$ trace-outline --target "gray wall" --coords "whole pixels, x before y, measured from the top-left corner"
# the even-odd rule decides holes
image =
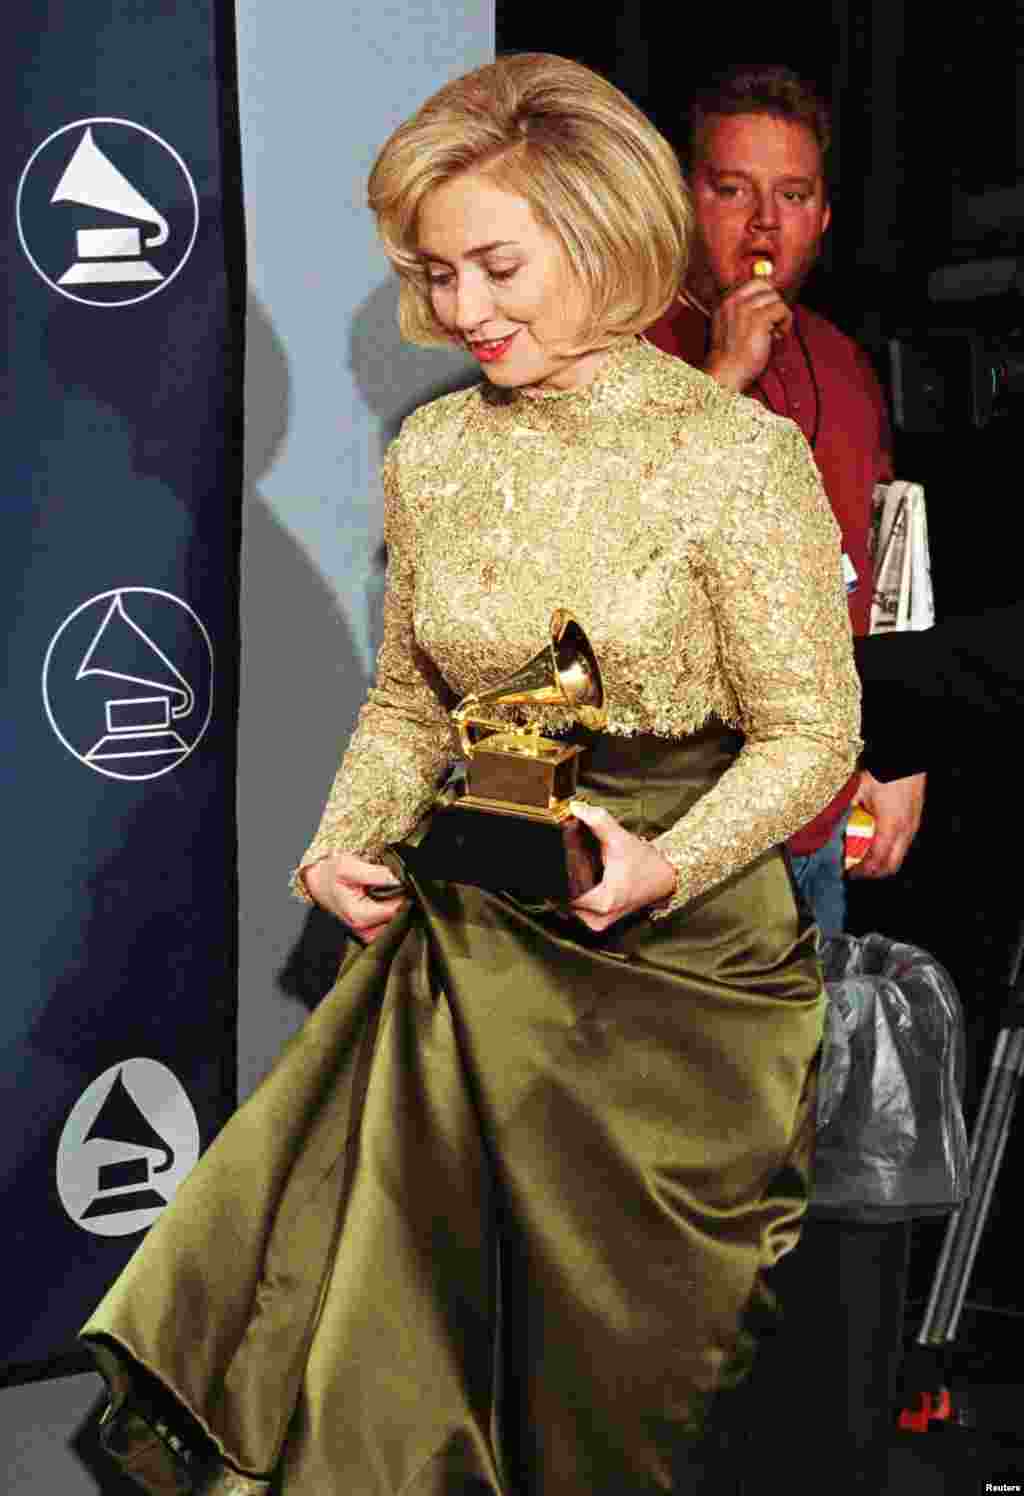
[[[315,829],[340,753],[364,694],[377,642],[382,585],[380,463],[384,447],[410,409],[468,372],[459,355],[402,347],[396,327],[396,290],[365,205],[365,182],[376,151],[397,124],[443,81],[494,55],[492,7],[488,0],[378,0],[322,9],[319,37],[286,22],[288,9],[241,0],[240,68],[250,279],[247,374],[247,497],[243,546],[243,638],[240,743],[241,993],[240,1086],[247,1093],[323,986],[320,953],[336,936],[287,896],[287,878]]]
[[[238,0],[239,54],[250,281],[246,503],[244,516],[239,810],[241,901],[240,1091],[249,1091],[324,985],[335,937],[326,921],[318,925],[287,893],[287,876],[311,835],[364,691],[378,634],[381,589],[379,460],[406,411],[468,375],[457,356],[402,348],[395,324],[396,293],[363,202],[366,176],[376,150],[392,129],[443,81],[494,56],[492,0],[350,0],[350,4],[280,5]],[[85,1496],[125,1489],[93,1464],[81,1427],[98,1401],[100,1383],[91,1376],[0,1391],[0,1489],[8,1496]]]

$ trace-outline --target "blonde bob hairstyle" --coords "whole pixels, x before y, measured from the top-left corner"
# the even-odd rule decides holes
[[[417,243],[417,214],[426,194],[464,172],[485,172],[496,185],[527,199],[538,222],[556,234],[571,270],[588,294],[590,318],[571,353],[609,344],[614,338],[643,331],[667,309],[684,280],[691,236],[692,210],[676,156],[670,146],[636,106],[609,82],[580,64],[549,54],[527,53],[503,57],[444,86],[392,135],[378,156],[369,179],[368,196],[386,254],[401,278],[399,325],[407,341],[427,345],[456,341],[435,318]]]

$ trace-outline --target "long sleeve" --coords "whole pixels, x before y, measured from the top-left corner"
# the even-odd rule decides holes
[[[734,764],[694,808],[654,842],[678,871],[677,893],[658,913],[667,913],[716,885],[807,822],[843,784],[854,767],[858,750],[859,688],[853,665],[850,627],[841,572],[838,533],[807,445],[790,424],[777,424],[761,486],[743,486],[732,496],[704,547],[701,570],[717,628],[720,668],[736,699],[735,719],[746,740]]]
[[[336,775],[317,831],[292,878],[293,891],[306,898],[298,872],[335,851],[374,858],[390,843],[403,837],[428,809],[440,779],[454,757],[446,688],[435,666],[416,643],[413,627],[416,528],[411,506],[403,500],[399,475],[401,438],[390,447],[383,471],[388,568],[384,605],[383,638],[378,657],[375,681],[361,710],[353,736]]]

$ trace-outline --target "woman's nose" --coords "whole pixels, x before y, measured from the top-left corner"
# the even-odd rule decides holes
[[[469,274],[461,277],[457,285],[455,301],[455,322],[460,331],[467,332],[485,322],[491,314],[493,309],[492,299],[482,277],[474,274]]]

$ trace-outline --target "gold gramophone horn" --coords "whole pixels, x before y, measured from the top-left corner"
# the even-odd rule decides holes
[[[555,609],[550,622],[551,642],[547,650],[553,661],[559,686],[564,700],[583,724],[592,730],[599,731],[606,725],[607,717],[604,707],[604,689],[596,656],[581,625],[565,609]]]
[[[604,694],[600,671],[595,654],[580,624],[566,609],[556,609],[549,622],[550,642],[521,667],[487,690],[467,695],[453,711],[453,720],[458,724],[463,750],[470,755],[474,744],[469,733],[470,726],[506,733],[510,731],[509,724],[479,716],[480,711],[513,704],[553,705],[567,708],[587,728],[598,732],[605,725]]]

